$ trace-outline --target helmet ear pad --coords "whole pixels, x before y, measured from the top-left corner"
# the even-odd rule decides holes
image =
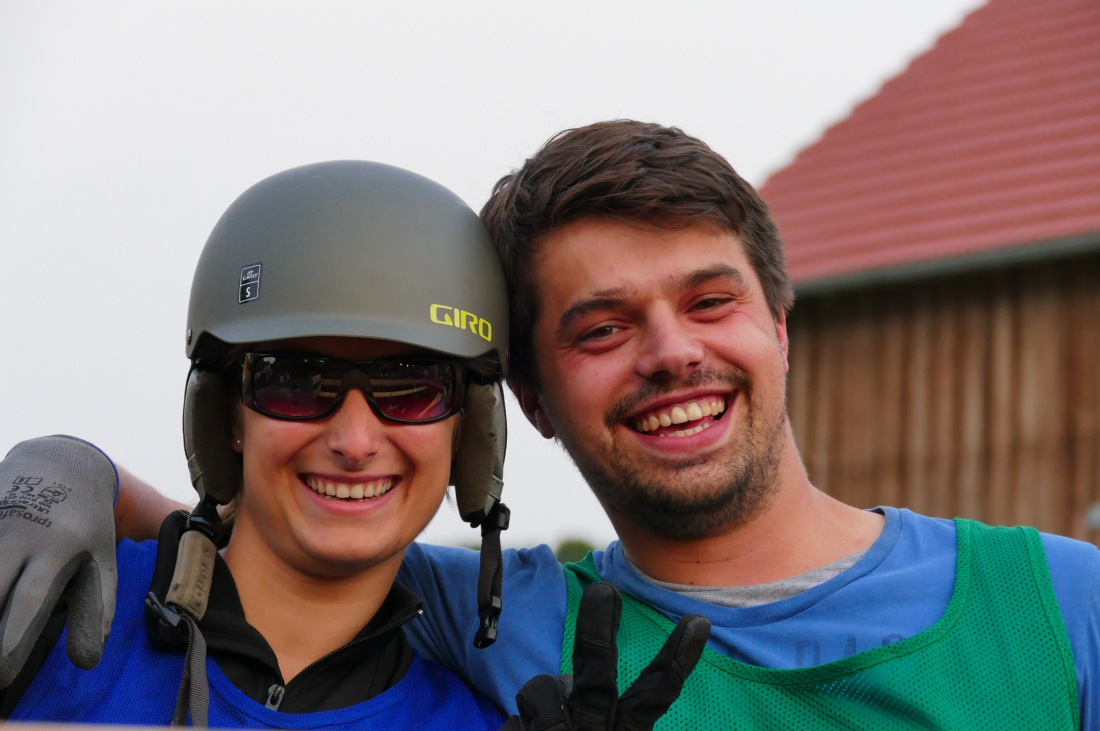
[[[238,493],[243,477],[241,457],[232,448],[232,429],[228,411],[226,374],[219,371],[204,370],[198,365],[193,365],[188,375],[185,390],[183,414],[183,427],[184,445],[191,481],[201,500],[210,497],[220,504],[227,504]]]
[[[451,470],[451,482],[455,487],[455,496],[461,518],[475,526],[480,524],[499,501],[503,485],[503,469],[506,446],[506,417],[502,383],[497,381],[483,385],[470,380],[465,390],[461,431]]]

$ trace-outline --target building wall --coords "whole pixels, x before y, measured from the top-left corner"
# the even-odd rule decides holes
[[[1087,527],[1088,506],[1100,502],[1100,253],[1084,257],[934,280],[812,296],[798,301],[788,323],[791,344],[788,411],[813,483],[844,501],[864,507],[887,503],[942,517],[964,516],[998,524],[1028,524],[1050,531],[1098,542],[1100,532]]]

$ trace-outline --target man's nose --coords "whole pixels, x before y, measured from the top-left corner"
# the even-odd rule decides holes
[[[676,380],[683,377],[701,365],[705,354],[705,348],[688,324],[670,309],[652,313],[643,324],[641,347],[636,366],[639,375],[649,380]]]
[[[348,468],[359,468],[378,452],[380,444],[384,438],[385,425],[374,412],[361,390],[357,388],[350,388],[345,395],[337,411],[329,418],[327,426],[326,442],[330,450],[339,455]]]

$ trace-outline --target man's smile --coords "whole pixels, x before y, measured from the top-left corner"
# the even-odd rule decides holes
[[[709,427],[725,412],[727,404],[725,395],[717,394],[684,401],[676,404],[667,404],[629,419],[636,431],[662,437],[685,437],[698,433]]]

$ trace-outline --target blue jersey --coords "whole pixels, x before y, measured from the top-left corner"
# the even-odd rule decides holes
[[[67,657],[65,636],[58,642],[13,712],[9,720],[154,725],[170,725],[184,666],[184,653],[155,648],[146,630],[143,598],[149,589],[156,555],[156,542],[122,542],[118,547],[119,590],[116,614],[103,659],[93,671],[77,669]],[[206,669],[210,687],[209,723],[211,727],[279,728],[351,727],[378,729],[498,729],[505,717],[485,699],[476,695],[449,671],[416,656],[404,677],[392,687],[369,700],[342,709],[312,713],[290,714],[269,708],[240,692],[224,675],[213,658],[207,658]]]
[[[676,621],[686,614],[703,614],[712,621],[711,648],[734,659],[767,668],[794,669],[832,662],[921,633],[942,617],[952,596],[957,558],[956,528],[953,521],[924,517],[903,509],[879,508],[886,518],[882,534],[854,566],[816,587],[785,600],[748,608],[733,608],[706,603],[651,583],[631,567],[617,541],[593,555],[600,576]],[[514,710],[514,694],[534,674],[560,672],[568,596],[563,570],[548,547],[505,552],[504,606],[497,643],[485,651],[470,649],[476,616],[477,553],[466,550],[413,544],[399,579],[426,599],[428,620],[410,629],[410,640],[423,655],[447,666],[502,705]],[[1044,533],[1042,538],[1056,595],[1073,651],[1081,705],[1082,728],[1100,730],[1098,684],[1093,680],[1100,671],[1100,551],[1090,544]]]

